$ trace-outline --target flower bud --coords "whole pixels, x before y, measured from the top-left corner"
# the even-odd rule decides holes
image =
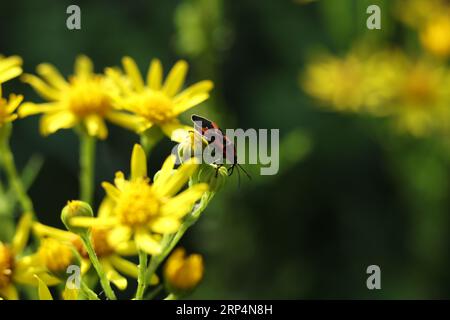
[[[93,211],[91,207],[88,203],[78,200],[68,201],[67,205],[63,209],[61,213],[61,219],[64,224],[68,230],[76,234],[84,234],[89,230],[82,227],[75,227],[70,224],[70,220],[74,217],[93,217]]]
[[[192,254],[186,257],[186,251],[182,248],[177,248],[169,257],[164,267],[164,277],[168,291],[178,295],[186,294],[193,290],[200,282],[203,278],[204,270],[203,259],[201,255],[197,254]]]
[[[204,147],[208,145],[206,139],[199,134],[197,134],[193,131],[189,131],[185,136],[183,140],[179,143],[177,148],[178,156],[181,162],[184,162],[194,157],[201,159]]]
[[[219,168],[215,165],[203,164],[199,169],[194,183],[208,183],[210,192],[218,192],[225,184],[226,180],[228,177],[228,172],[225,166]]]

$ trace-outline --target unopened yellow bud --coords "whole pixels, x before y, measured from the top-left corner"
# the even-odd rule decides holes
[[[91,207],[88,203],[78,200],[68,201],[67,205],[63,209],[61,213],[61,219],[64,224],[68,230],[74,233],[79,234],[84,234],[89,230],[81,227],[75,227],[71,225],[70,220],[74,217],[93,217],[93,211]]]
[[[201,255],[197,254],[192,254],[186,257],[186,251],[182,248],[177,248],[168,259],[164,268],[164,276],[166,283],[167,289],[171,292],[178,294],[188,293],[196,287],[203,278],[204,270],[203,259]]]

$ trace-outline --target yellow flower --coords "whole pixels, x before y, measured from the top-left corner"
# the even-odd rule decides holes
[[[170,256],[167,261],[164,268],[164,276],[170,290],[185,292],[194,289],[203,278],[204,269],[202,256],[198,254],[192,254],[186,257],[186,251],[182,248],[177,248]]]
[[[82,227],[111,227],[112,237],[118,243],[126,242],[133,238],[137,248],[150,254],[158,254],[161,250],[160,238],[162,234],[170,234],[177,231],[184,216],[189,213],[195,203],[208,189],[207,184],[194,184],[182,192],[178,193],[197,169],[197,165],[194,160],[183,163],[178,169],[174,170],[175,156],[171,155],[166,160],[153,183],[151,183],[147,175],[146,157],[141,145],[134,145],[131,161],[131,180],[126,180],[122,172],[116,172],[115,185],[105,182],[103,186],[109,197],[114,203],[109,213],[103,217],[92,218],[88,217],[75,217],[71,219],[71,225]]]
[[[132,241],[118,243],[114,237],[114,235],[110,228],[93,227],[90,232],[91,243],[98,258],[106,274],[107,279],[115,285],[121,290],[127,289],[127,280],[122,274],[138,279],[138,267],[133,263],[120,256],[129,256],[137,254],[136,246]],[[74,233],[44,225],[36,222],[33,226],[34,232],[40,237],[47,237],[73,246],[78,252],[82,259],[81,264],[81,273],[84,274],[90,269],[91,263],[87,252],[79,236]],[[111,201],[107,198],[100,207],[98,217],[104,217],[110,210]],[[152,284],[158,282],[156,275],[152,280]]]
[[[78,56],[75,62],[75,73],[66,81],[54,66],[46,63],[38,65],[37,72],[41,78],[27,73],[22,76],[23,81],[31,85],[37,93],[50,102],[40,104],[26,103],[19,109],[19,116],[24,117],[31,115],[43,113],[40,129],[43,135],[49,135],[61,129],[67,129],[81,124],[90,136],[94,136],[104,140],[108,136],[108,131],[104,119],[117,123],[129,122],[134,120],[130,116],[114,110],[112,103],[112,97],[115,89],[104,75],[94,73],[92,61],[87,56]]]
[[[450,128],[450,73],[446,67],[442,66],[434,65],[425,61],[411,62],[413,61],[406,61],[404,70],[398,74],[398,94],[386,107],[394,117],[397,124],[400,129],[406,131],[415,136],[422,136],[432,132],[449,132]]]
[[[328,106],[338,111],[353,112],[369,111],[376,114],[385,101],[391,98],[394,94],[392,82],[395,80],[396,70],[395,57],[397,53],[384,51],[373,54],[371,53],[361,52],[361,48],[355,48],[343,58],[330,55],[323,55],[316,58],[313,62],[308,65],[301,81],[304,89],[308,94],[316,98]]]
[[[74,255],[70,246],[57,240],[50,238],[42,238],[39,247],[37,254],[41,262],[47,269],[50,273],[56,276],[60,276],[66,273],[68,267],[77,261]]]
[[[135,131],[140,133],[154,125],[159,126],[166,135],[171,138],[175,130],[184,128],[177,119],[177,116],[187,110],[201,103],[209,98],[209,93],[213,87],[213,83],[208,80],[199,82],[181,91],[189,67],[185,61],[178,61],[171,70],[168,75],[166,80],[162,84],[163,70],[160,61],[156,59],[152,60],[147,74],[146,84],[134,60],[129,57],[124,57],[122,61],[125,72],[125,77],[115,69],[109,69],[105,72],[116,84],[121,90],[121,95],[117,96],[115,100],[117,106],[138,116],[142,122],[136,122]]]
[[[426,49],[433,54],[440,57],[448,57],[450,54],[450,9],[449,14],[445,16],[437,17],[429,22],[423,29],[420,33],[420,38],[421,42]]]
[[[14,113],[22,101],[24,96],[12,94],[9,96],[9,100],[6,99],[2,97],[2,88],[0,84],[0,127],[1,127],[7,123],[13,121],[17,118],[17,114]]]
[[[7,58],[0,56],[0,84],[5,82],[20,75],[22,73],[22,69],[21,67],[22,63],[22,59],[20,57],[16,56],[7,57]]]
[[[10,300],[14,300],[18,299],[18,293],[15,284],[30,285],[37,285],[34,275],[39,274],[48,283],[52,282],[51,278],[46,276],[44,267],[39,264],[32,256],[21,256],[27,243],[32,220],[31,214],[24,214],[21,218],[17,226],[16,232],[11,244],[9,245],[0,242],[0,297]]]

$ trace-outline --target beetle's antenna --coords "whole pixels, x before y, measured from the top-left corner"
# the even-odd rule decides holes
[[[253,180],[252,179],[250,175],[241,165],[237,164],[238,168],[240,168],[245,174],[248,178],[249,180]]]

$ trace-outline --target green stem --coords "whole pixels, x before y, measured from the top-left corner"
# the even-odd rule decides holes
[[[98,258],[92,245],[88,235],[80,235],[88,254],[92,264],[94,267],[99,277],[101,285],[104,291],[107,298],[111,300],[116,300],[116,297],[114,292],[111,287],[110,283],[107,278],[102,266],[98,259]]]
[[[95,292],[91,290],[87,284],[83,281],[81,283],[81,289],[84,294],[85,294],[89,301],[90,300],[100,300]]]
[[[136,300],[142,300],[146,287],[146,274],[148,257],[146,253],[142,251],[139,251],[139,268],[138,281],[138,285],[136,295]]]
[[[163,247],[162,252],[158,255],[152,257],[146,273],[146,278],[147,280],[144,285],[146,285],[154,274],[159,266],[169,254],[178,243],[185,233],[199,218],[201,214],[207,206],[215,194],[207,192],[202,198],[200,202],[187,217],[177,232],[173,235],[169,235],[165,242],[163,239]]]
[[[9,145],[9,141],[3,141],[0,145],[0,155],[2,163],[10,184],[12,188],[16,194],[18,200],[24,212],[29,212],[35,215],[33,205],[31,200],[27,194],[20,178],[18,174],[17,169],[15,165],[13,154],[11,150]]]
[[[159,285],[145,296],[144,299],[145,300],[151,300],[153,299],[163,290],[164,286],[160,284],[161,285]]]
[[[80,195],[80,199],[85,202],[92,204],[94,191],[94,176],[95,156],[96,138],[89,136],[83,129],[80,133]]]

